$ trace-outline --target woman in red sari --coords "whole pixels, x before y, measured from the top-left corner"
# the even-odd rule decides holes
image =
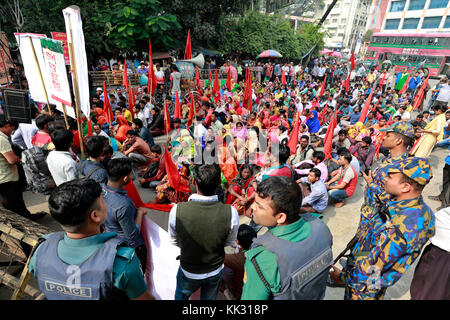
[[[254,198],[253,194],[255,189],[251,186],[254,179],[253,175],[253,171],[251,165],[247,164],[242,164],[240,168],[239,174],[233,179],[229,185],[228,191],[228,195],[226,200],[226,204],[234,205],[241,215],[245,210],[247,203],[252,202]]]

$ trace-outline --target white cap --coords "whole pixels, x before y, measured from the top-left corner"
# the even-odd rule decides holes
[[[104,90],[100,87],[99,87],[95,90],[98,91],[102,91]]]

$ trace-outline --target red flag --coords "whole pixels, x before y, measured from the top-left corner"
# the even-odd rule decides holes
[[[382,131],[380,137],[380,139],[376,146],[376,155],[377,159],[379,159],[379,155],[382,141],[383,141],[383,139],[386,134],[386,132]],[[391,113],[390,117],[386,124],[386,128],[388,126],[390,126],[390,123],[393,113]]]
[[[191,44],[190,30],[188,30],[188,34],[187,39],[185,51],[185,59],[192,59]]]
[[[382,97],[380,97],[377,102],[374,106],[374,108],[370,111],[373,112],[374,112],[378,106],[382,99]]]
[[[295,118],[292,131],[291,132],[289,139],[286,145],[290,148],[290,153],[291,155],[296,153],[297,143],[298,145],[299,126],[299,112],[296,112]]]
[[[205,120],[206,125],[209,126],[211,125],[211,120],[212,114],[214,111],[214,109],[209,109],[206,117]]]
[[[181,118],[181,110],[179,98],[178,94],[178,90],[176,93],[175,100],[175,105],[174,118],[182,119]]]
[[[319,96],[322,96],[325,90],[326,81],[327,77],[327,75],[326,73],[321,87],[321,88],[319,92]]]
[[[230,91],[231,93],[231,68],[228,68],[227,78],[226,82],[226,86],[229,92]]]
[[[371,89],[369,96],[366,101],[360,115],[359,122],[364,123],[365,120],[367,115],[374,91],[375,91],[375,84],[374,84]]]
[[[321,125],[322,123],[323,119],[326,113],[328,102],[327,102],[324,107],[320,115],[319,116],[319,121]]]
[[[281,78],[281,82],[283,85],[287,85],[287,81],[286,78],[285,73],[286,72],[282,71]]]
[[[127,191],[127,196],[132,200],[136,208],[144,207],[149,209],[162,211],[166,212],[170,212],[170,211],[173,206],[173,204],[162,204],[154,203],[148,202],[150,203],[144,203],[141,198],[139,193],[135,185],[134,184],[133,180],[129,180],[131,181],[125,186],[126,193]]]
[[[351,73],[350,71],[349,74],[346,80],[343,85],[344,89],[345,87],[346,92],[348,92],[350,83],[350,79]]]
[[[129,110],[131,114],[133,119],[134,119],[135,115],[134,114],[133,107],[135,103],[135,99],[133,91],[131,85],[131,83],[129,83],[128,90],[128,98]]]
[[[189,113],[187,123],[187,127],[190,127],[192,124],[195,113],[194,106],[194,99],[191,92],[189,90],[190,102],[191,100],[190,104]]]
[[[126,88],[128,88],[128,82],[129,84],[127,72],[127,67],[126,58],[124,62],[123,77],[123,86]]]
[[[214,96],[215,101],[218,101],[220,98],[220,86],[218,78],[218,74],[217,69],[216,69],[214,82],[212,91]]]
[[[244,108],[245,108],[250,111],[252,110],[252,87],[251,74],[247,68],[246,77],[246,84],[244,92],[244,99],[243,104]]]
[[[199,73],[199,69],[197,65],[196,70],[195,83],[197,88],[201,87],[200,86]]]
[[[327,129],[327,131],[324,140],[324,147],[325,159],[331,159],[332,157],[331,153],[332,151],[332,142],[334,135],[334,131],[337,125],[337,110],[335,110],[334,114]]]
[[[93,134],[92,129],[92,125],[90,117],[87,117],[87,125],[88,133],[88,137],[91,137]]]
[[[165,134],[167,134],[171,131],[171,127],[170,116],[167,105],[167,102],[165,102],[164,107],[164,126]]]
[[[413,103],[413,105],[412,109],[414,110],[419,107],[419,106],[421,103],[424,96],[424,91],[428,83],[428,82],[430,75],[428,75],[428,76],[420,88],[418,93],[417,93]]]
[[[113,117],[112,109],[110,104],[109,97],[107,92],[106,81],[104,81],[103,84],[104,103],[104,108],[103,110],[104,112],[107,116],[107,120],[110,126],[112,125]]]
[[[178,171],[177,166],[173,161],[172,157],[170,153],[167,149],[165,145],[164,144],[165,153],[164,153],[166,173],[168,177],[170,186],[176,190],[182,192],[191,193],[191,192],[190,188],[183,184],[180,184],[180,175]]]
[[[350,73],[353,69],[354,70],[356,64],[355,60],[354,51],[353,51],[350,59],[351,65],[351,69]]]
[[[404,84],[402,85],[404,86],[400,89],[399,94],[401,94],[407,91],[405,90],[407,89],[411,74],[411,71],[408,75],[408,76]]]
[[[148,91],[152,96],[157,86],[156,77],[153,66],[152,55],[151,42],[149,38],[149,65],[148,84]]]

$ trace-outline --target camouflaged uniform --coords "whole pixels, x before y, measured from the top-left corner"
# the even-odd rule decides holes
[[[361,219],[358,229],[358,240],[340,277],[345,281],[346,288],[345,299],[369,300],[382,299],[387,288],[395,283],[406,271],[419,255],[424,245],[434,233],[434,216],[432,211],[423,201],[422,195],[417,198],[398,201],[392,200],[387,203],[388,216],[380,214],[380,209],[373,207],[371,212],[363,219]],[[428,183],[431,178],[431,169],[426,158],[409,158],[402,161],[398,161],[385,167],[386,172],[401,172],[422,185]]]

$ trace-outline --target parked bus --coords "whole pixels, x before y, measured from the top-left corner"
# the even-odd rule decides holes
[[[436,77],[450,72],[450,33],[395,34],[381,33],[374,33],[366,52],[365,60],[371,60],[375,63],[382,63],[387,60],[391,62],[395,72],[407,70],[409,68],[415,68],[425,60],[423,67],[425,74],[430,73],[431,77]]]

